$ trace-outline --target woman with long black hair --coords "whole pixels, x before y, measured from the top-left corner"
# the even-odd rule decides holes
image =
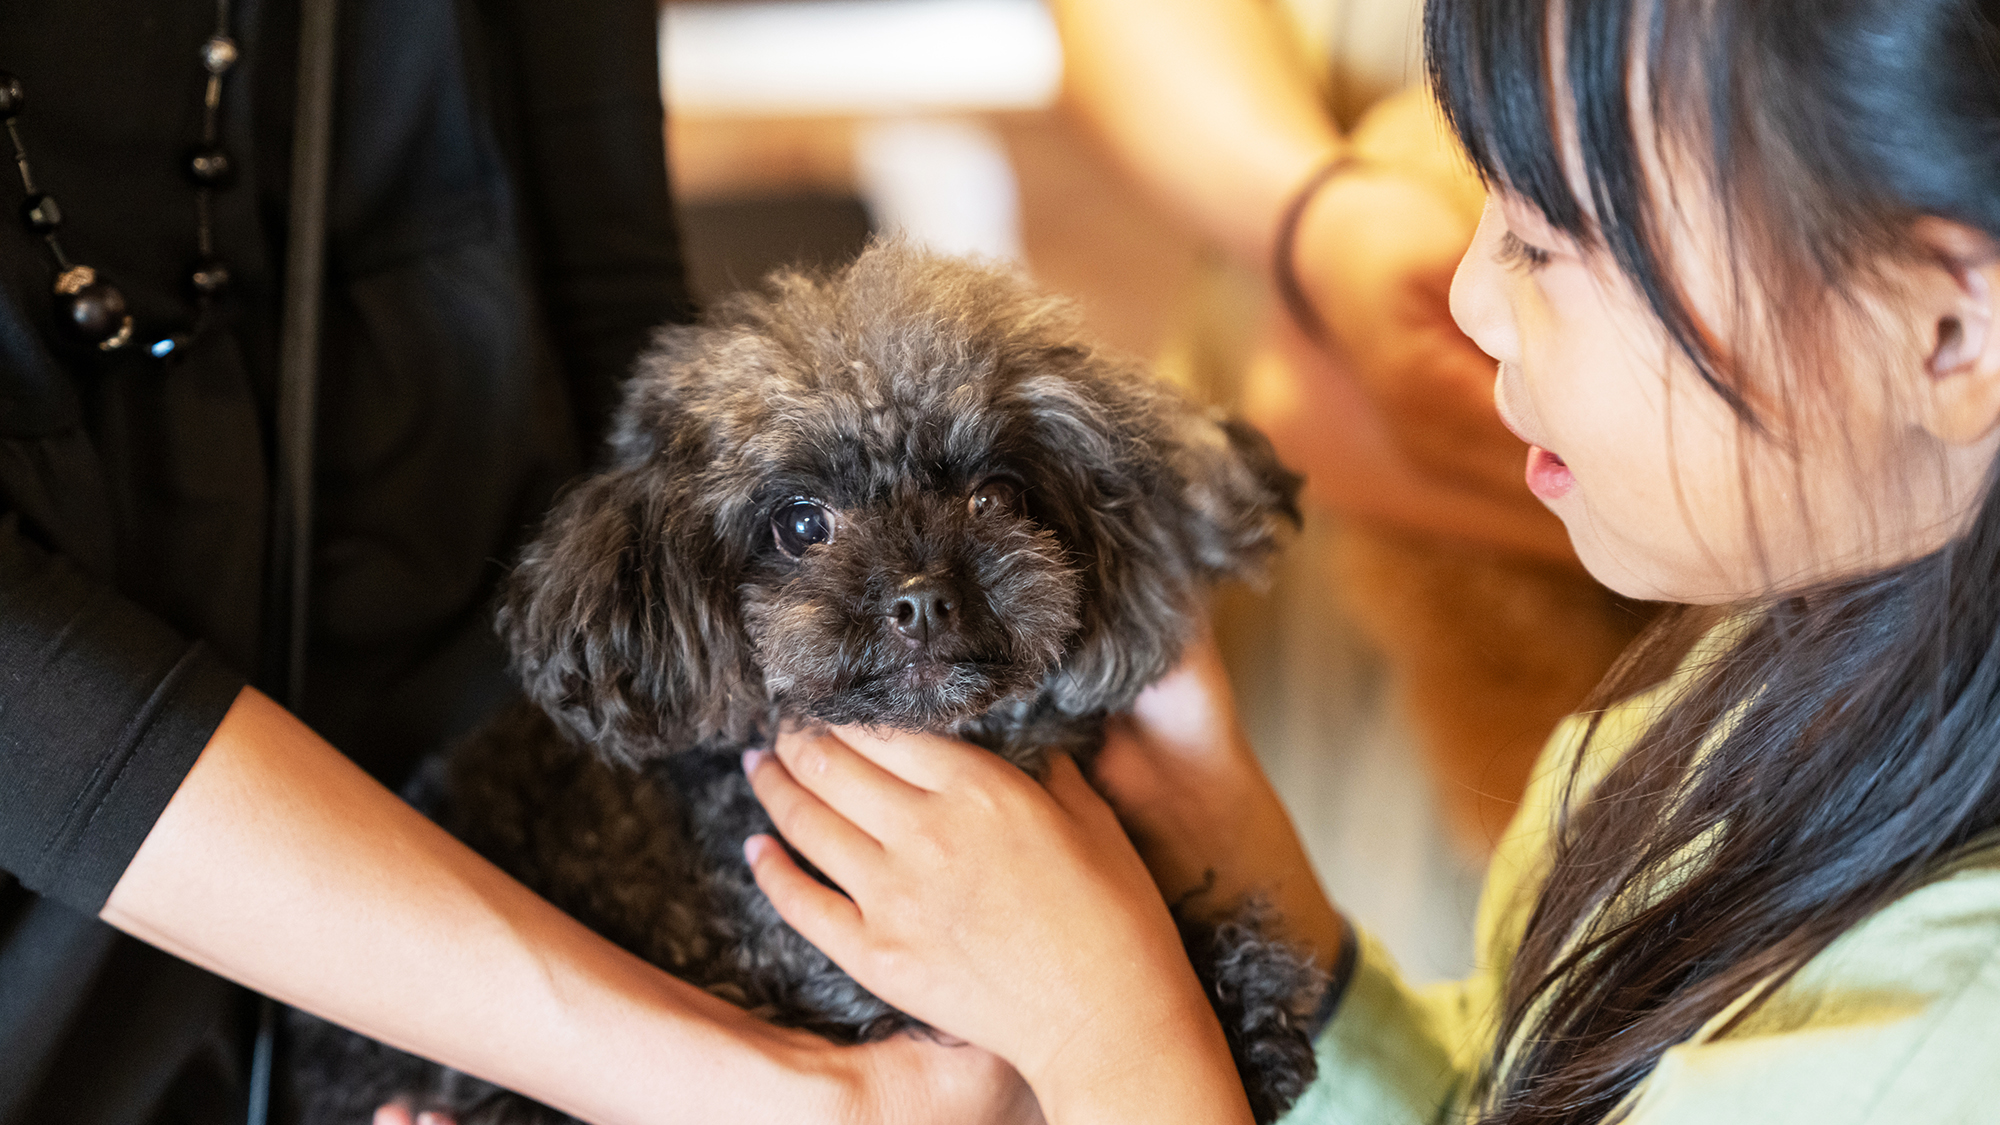
[[[1221,897],[1262,889],[1331,970],[1337,1006],[1319,1040],[1320,1075],[1293,1121],[1711,1122],[2000,1120],[2000,495],[2000,5],[1970,0],[1431,0],[1426,29],[1436,92],[1493,197],[1453,293],[1458,323],[1500,363],[1496,398],[1527,450],[1528,484],[1563,521],[1591,573],[1624,595],[1684,605],[1626,656],[1590,710],[1559,731],[1495,860],[1479,922],[1480,973],[1465,983],[1417,993],[1326,903],[1230,715],[1226,690],[1204,659],[1154,690],[1100,760],[1100,778],[1170,896],[1212,874]],[[1158,896],[1112,814],[1067,767],[1043,790],[953,743],[846,731],[795,735],[745,764],[787,838],[849,894],[810,881],[770,840],[746,844],[763,886],[786,917],[884,997],[1014,1063],[1053,1121],[1247,1121],[1220,1032],[1195,989]]]

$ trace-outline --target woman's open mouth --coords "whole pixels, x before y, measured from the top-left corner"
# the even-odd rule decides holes
[[[1575,486],[1575,477],[1561,457],[1539,446],[1530,446],[1526,469],[1526,484],[1536,496],[1546,502],[1558,500],[1567,495]]]

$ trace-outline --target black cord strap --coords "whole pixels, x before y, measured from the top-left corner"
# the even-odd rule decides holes
[[[1305,293],[1297,272],[1296,245],[1305,212],[1324,187],[1337,177],[1359,166],[1361,162],[1350,152],[1343,151],[1320,166],[1294,191],[1282,213],[1274,241],[1271,273],[1277,291],[1287,310],[1300,329],[1316,343],[1327,344],[1331,339],[1329,330]]]
[[[302,704],[307,624],[306,617],[313,521],[313,478],[322,299],[326,261],[325,247],[332,139],[338,0],[305,0],[302,13],[283,317],[280,346],[277,421],[278,458],[273,521],[274,545],[272,573],[284,617],[283,646],[275,655],[283,675],[272,680],[283,689],[285,706],[296,711]]]
[[[296,712],[303,698],[313,515],[313,480],[322,303],[337,56],[338,0],[303,0],[301,15],[284,305],[280,341],[276,479],[273,497],[270,579],[274,611],[282,614],[267,649],[268,683],[283,691],[283,704]],[[250,1082],[247,1125],[265,1125],[269,1120],[278,1005],[267,997],[261,1000]]]
[[[1337,1014],[1341,1003],[1355,976],[1359,965],[1360,937],[1352,924],[1343,917],[1344,930],[1341,945],[1318,1004],[1307,1026],[1309,1040],[1316,1041]]]

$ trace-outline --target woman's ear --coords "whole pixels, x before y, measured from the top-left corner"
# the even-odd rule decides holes
[[[687,478],[649,456],[636,465],[617,466],[582,482],[560,500],[536,541],[528,547],[510,579],[498,622],[525,691],[570,736],[614,761],[639,762],[720,737],[745,738],[762,715],[765,692],[744,640],[728,551],[717,541],[707,508],[681,487]]]
[[[1985,233],[1943,219],[1925,218],[1916,225],[1917,236],[1949,283],[1921,285],[1917,299],[1927,348],[1921,424],[1940,441],[1951,446],[1973,445],[2000,427],[2000,329],[1996,322],[1995,295],[2000,289],[2000,253]]]

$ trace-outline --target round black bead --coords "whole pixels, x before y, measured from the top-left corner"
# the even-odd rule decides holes
[[[87,343],[103,345],[129,329],[126,299],[120,290],[108,283],[93,282],[68,295],[59,296],[59,308],[66,326]]]
[[[21,112],[25,104],[26,98],[25,88],[19,79],[11,73],[0,70],[0,121],[10,120]]]
[[[214,297],[227,289],[231,281],[231,274],[227,263],[218,258],[207,258],[197,263],[190,275],[190,281],[195,291],[202,296]]]
[[[21,206],[21,214],[28,227],[39,234],[48,234],[60,229],[63,220],[61,208],[53,197],[43,193],[35,193],[26,197]]]
[[[193,151],[188,158],[187,170],[190,177],[197,185],[212,188],[223,188],[233,179],[235,168],[227,151],[218,146],[200,148]]]

